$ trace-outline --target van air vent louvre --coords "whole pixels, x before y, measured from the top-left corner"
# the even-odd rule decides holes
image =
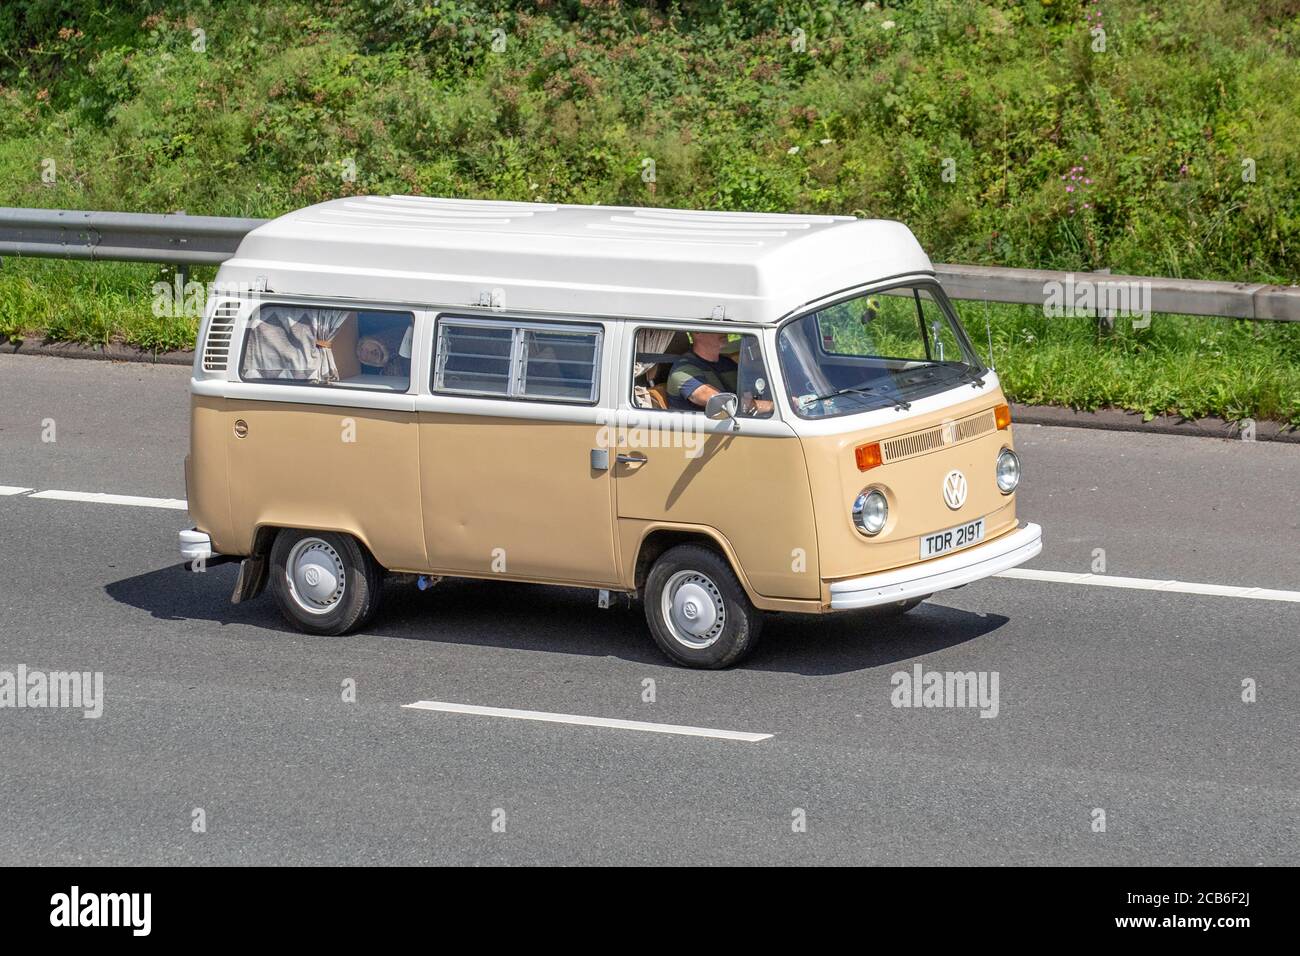
[[[208,372],[225,371],[228,365],[230,347],[235,321],[239,312],[239,301],[224,301],[219,303],[214,310],[209,326],[203,353],[203,369]]]
[[[883,460],[887,463],[922,454],[984,435],[996,429],[995,414],[991,410],[885,441],[881,443]]]

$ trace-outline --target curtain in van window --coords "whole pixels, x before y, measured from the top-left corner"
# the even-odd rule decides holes
[[[332,347],[333,340],[347,319],[355,313],[346,311],[330,309],[309,310],[312,314],[311,319],[315,336],[315,374],[313,380],[317,382],[333,382],[339,380],[339,372]]]
[[[331,344],[353,311],[277,306],[264,306],[250,322],[248,330],[248,341],[242,365],[242,374],[245,379],[290,380],[324,383],[338,381],[339,373]]]
[[[677,332],[675,329],[640,329],[636,335],[636,353],[665,353],[670,347]],[[633,374],[633,395],[634,403],[637,407],[646,408],[654,407],[649,388],[646,384],[638,384],[640,377],[654,367],[655,363],[634,361]]]
[[[643,329],[638,332],[636,348],[638,353],[664,353],[671,345],[676,329]],[[634,366],[633,378],[638,378],[650,369],[655,363],[637,361]]]

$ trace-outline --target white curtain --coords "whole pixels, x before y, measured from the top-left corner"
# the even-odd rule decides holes
[[[677,332],[672,329],[642,329],[637,333],[637,353],[665,353],[670,346]],[[634,378],[633,397],[635,406],[645,408],[654,407],[649,388],[645,385],[635,383],[638,379],[658,363],[634,360]]]
[[[315,339],[314,372],[313,381],[319,383],[335,382],[339,380],[339,372],[332,348],[333,339],[338,333],[346,320],[355,313],[349,311],[330,309],[308,309]]]
[[[637,353],[664,353],[669,347],[676,333],[675,329],[643,329],[638,332]],[[634,378],[638,378],[650,369],[657,363],[636,361],[634,368]]]
[[[250,323],[248,331],[249,341],[242,368],[244,378],[299,380],[320,384],[338,381],[339,373],[332,349],[333,340],[347,319],[356,314],[351,311],[267,305],[262,308]]]

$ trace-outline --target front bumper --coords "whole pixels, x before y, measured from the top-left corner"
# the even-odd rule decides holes
[[[964,585],[1021,564],[1039,554],[1042,548],[1040,525],[1029,523],[1024,527],[985,543],[950,555],[906,567],[830,583],[831,609],[844,610],[869,607],[903,601]]]

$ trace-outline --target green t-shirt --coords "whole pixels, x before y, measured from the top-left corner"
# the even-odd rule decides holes
[[[685,354],[674,363],[669,374],[666,386],[670,408],[697,411],[701,408],[689,400],[691,394],[702,385],[708,385],[721,392],[736,392],[739,371],[736,362],[728,355],[721,355],[717,362],[710,362],[692,351]]]

